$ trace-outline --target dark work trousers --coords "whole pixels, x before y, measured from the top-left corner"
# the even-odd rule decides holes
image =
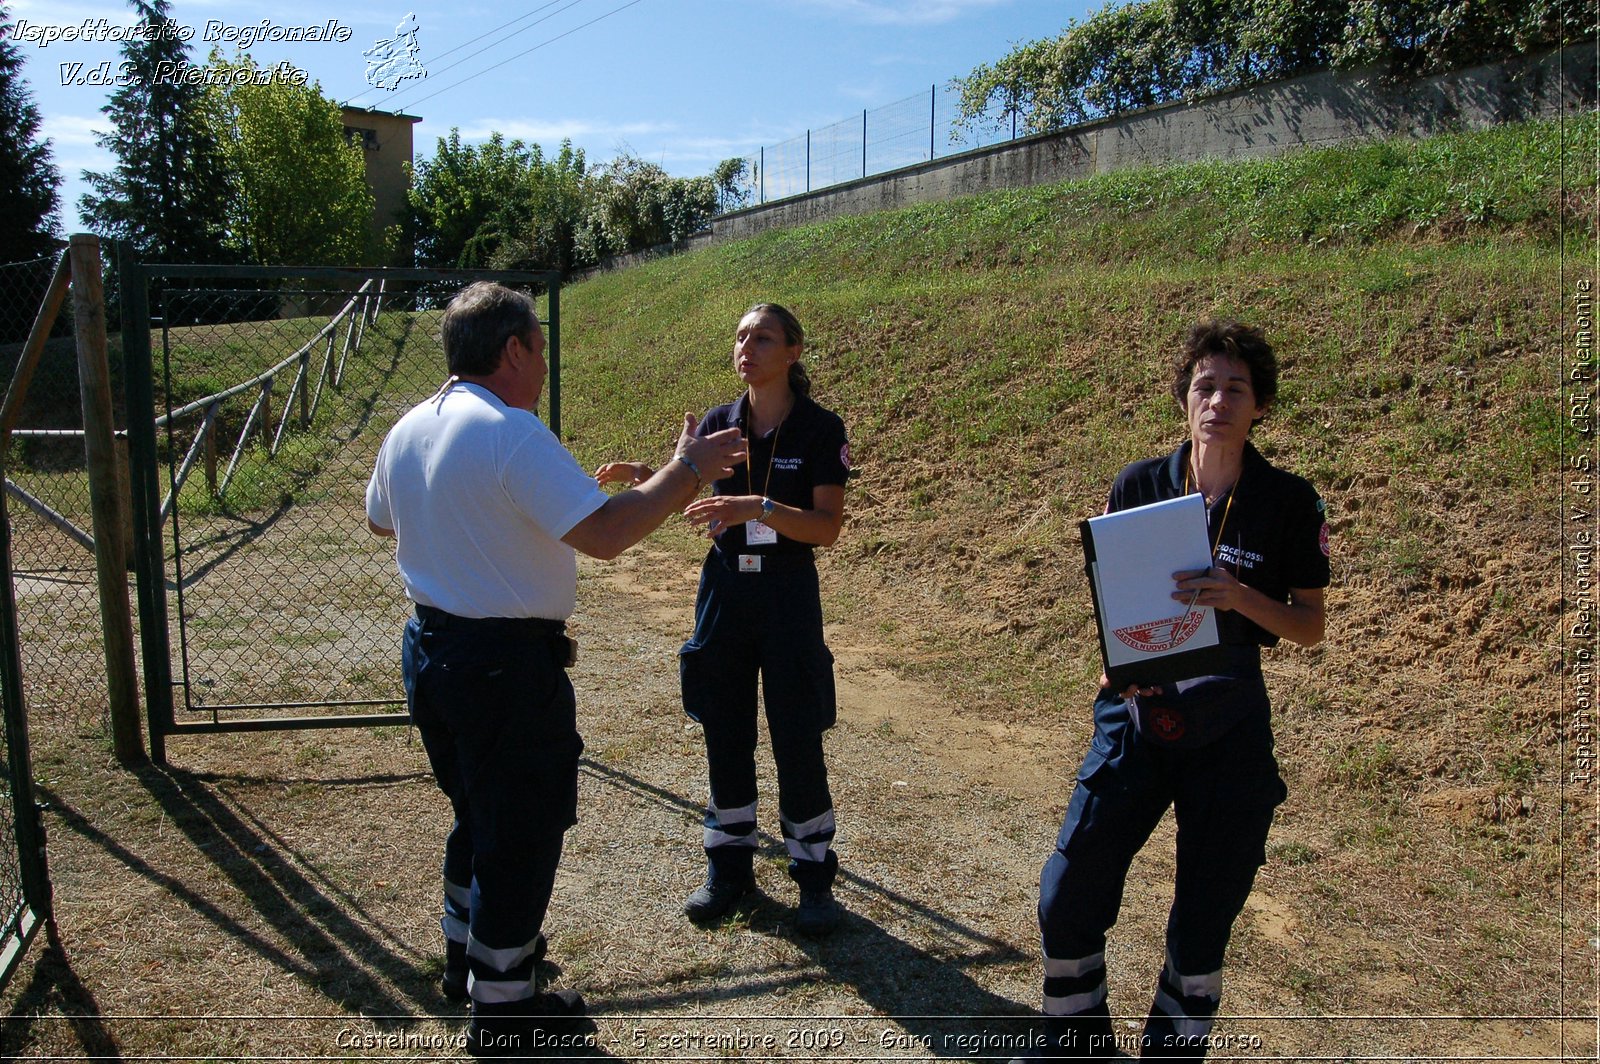
[[[439,787],[451,801],[455,820],[445,843],[443,928],[448,939],[467,944],[470,994],[474,1002],[488,1004],[521,1000],[535,993],[533,948],[548,906],[566,829],[576,823],[577,769],[582,743],[576,729],[574,692],[566,674],[563,622],[510,618],[467,619],[420,605],[404,632],[402,662],[407,700]]]
[[[1232,927],[1265,860],[1265,842],[1275,807],[1287,796],[1275,759],[1264,685],[1249,681],[1249,697],[1259,697],[1263,705],[1211,744],[1187,748],[1165,747],[1136,732],[1126,703],[1107,692],[1095,705],[1096,728],[1053,853],[1041,874],[1039,916],[1045,960],[1044,1013],[1076,1022],[1057,1023],[1083,1054],[1110,1057],[1110,1046],[1098,1040],[1111,1034],[1106,1007],[1105,934],[1116,921],[1130,864],[1170,805],[1176,816],[1176,884],[1166,932],[1166,957],[1145,1029],[1144,1056],[1204,1057],[1206,1041],[1220,1001],[1222,963]]]
[[[837,859],[831,847],[836,827],[823,750],[822,734],[836,722],[833,658],[824,642],[817,572],[810,556],[763,556],[761,572],[740,571],[737,558],[712,548],[701,571],[693,637],[679,650],[684,710],[705,727],[711,798],[705,817],[704,840],[712,882],[750,878],[756,841],[756,768],[758,676],[778,778],[780,823],[790,857],[789,874],[804,891],[828,888],[836,875]]]

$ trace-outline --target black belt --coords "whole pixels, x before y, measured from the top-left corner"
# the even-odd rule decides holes
[[[740,553],[758,556],[761,560],[761,572],[814,568],[815,560],[812,551],[764,554],[753,551],[739,552],[725,551],[719,546],[713,545],[707,557],[733,572],[741,572]]]
[[[523,639],[544,639],[549,641],[565,667],[571,667],[576,661],[577,641],[566,634],[566,621],[540,618],[491,617],[479,618],[463,617],[438,608],[416,603],[415,612],[420,623],[430,631],[456,631],[480,634],[486,638]]]

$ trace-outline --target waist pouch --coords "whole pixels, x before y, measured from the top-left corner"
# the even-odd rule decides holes
[[[1158,746],[1177,748],[1196,748],[1212,744],[1250,716],[1271,713],[1264,679],[1259,672],[1243,676],[1208,678],[1181,692],[1169,689],[1158,695],[1136,697],[1131,704],[1133,721],[1141,738]]]

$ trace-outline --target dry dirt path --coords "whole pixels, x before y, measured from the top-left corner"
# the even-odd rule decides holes
[[[577,619],[587,648],[576,678],[589,746],[582,823],[575,831],[556,906],[573,903],[606,910],[583,921],[631,929],[611,947],[609,962],[581,974],[601,1007],[672,1012],[675,1021],[643,1028],[653,1037],[671,1039],[746,1030],[794,1036],[800,1017],[857,1017],[823,1024],[838,1056],[962,1057],[977,1047],[1003,1059],[998,1040],[1018,1037],[1040,998],[1035,908],[1038,869],[1052,844],[1082,751],[1060,730],[977,717],[928,684],[904,679],[892,668],[895,652],[864,625],[830,622],[828,633],[838,669],[840,717],[826,744],[840,827],[840,901],[851,915],[836,938],[809,944],[790,931],[794,893],[783,874],[770,757],[760,753],[765,864],[758,873],[769,900],[748,919],[709,933],[690,928],[676,908],[700,877],[699,818],[705,795],[703,749],[677,697],[673,654],[689,629],[696,574],[674,558],[645,550],[584,571]],[[1276,896],[1269,866],[1235,932],[1221,1035],[1233,1037],[1239,1055],[1556,1055],[1553,1027],[1515,1022],[1424,1024],[1406,1017],[1307,1017],[1289,986],[1302,906],[1315,900]],[[1142,1017],[1158,967],[1172,879],[1170,816],[1135,864],[1108,954],[1114,1015]],[[1407,962],[1357,934],[1349,942],[1353,968],[1376,967],[1379,980],[1404,980]],[[1088,712],[1086,699],[1063,691],[1061,713]],[[631,898],[617,892],[618,883],[639,887]],[[753,1016],[784,1016],[751,1026]]]
[[[747,915],[706,931],[688,924],[678,906],[701,877],[700,820],[705,791],[702,741],[680,708],[673,655],[688,630],[696,573],[675,556],[647,550],[582,568],[575,627],[583,646],[574,676],[586,745],[579,825],[571,832],[547,926],[556,982],[585,992],[597,1020],[597,1052],[629,1060],[1006,1059],[1039,1002],[1035,912],[1038,869],[1052,842],[1079,757],[1070,715],[1088,710],[1079,694],[1059,694],[1060,730],[979,717],[893,669],[896,650],[864,625],[830,624],[842,705],[827,747],[840,827],[838,897],[849,915],[834,937],[814,943],[792,933],[794,891],[784,875],[770,756],[760,754],[763,901]],[[47,815],[60,947],[35,951],[0,999],[0,1057],[22,1059],[178,1057],[385,1059],[455,1058],[464,1016],[438,995],[437,866],[448,810],[406,728],[182,738],[169,744],[170,770],[117,771],[94,722],[63,710],[38,724],[34,757]],[[1551,1024],[1303,1016],[1295,958],[1314,899],[1282,893],[1269,863],[1231,946],[1223,1034],[1239,1056],[1556,1056]],[[1170,823],[1137,860],[1108,953],[1115,1015],[1142,1016],[1158,966],[1172,876]],[[1344,942],[1345,983],[1406,980],[1409,961],[1372,931]]]

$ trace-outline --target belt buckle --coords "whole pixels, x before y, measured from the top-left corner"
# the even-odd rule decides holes
[[[738,559],[738,568],[740,572],[753,572],[758,573],[762,571],[762,556],[753,554],[739,554]]]

